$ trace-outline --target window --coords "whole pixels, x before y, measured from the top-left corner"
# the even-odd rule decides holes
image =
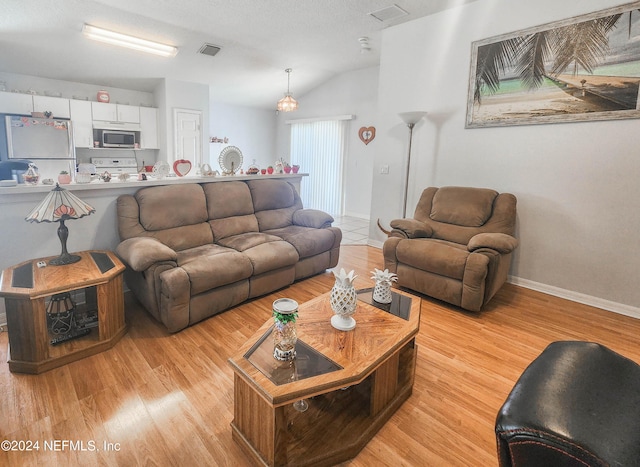
[[[288,121],[291,125],[291,164],[297,164],[301,166],[301,170],[310,173],[309,177],[303,178],[301,192],[301,197],[304,207],[322,210],[334,216],[342,216],[344,207],[343,170],[345,156],[346,138],[349,120],[354,117],[350,115],[324,120],[315,119],[311,120]]]

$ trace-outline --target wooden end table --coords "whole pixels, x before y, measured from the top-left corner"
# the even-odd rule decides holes
[[[253,460],[261,465],[276,466],[286,465],[305,466],[334,465],[355,457],[358,453],[411,394],[414,381],[417,352],[415,337],[419,330],[421,301],[419,297],[394,291],[392,305],[372,305],[371,288],[359,292],[355,329],[345,332],[333,328],[329,322],[333,314],[327,293],[299,306],[297,355],[293,362],[279,362],[273,358],[272,320],[265,323],[229,361],[234,371],[234,418],[232,424],[232,436]],[[308,409],[300,413],[294,404],[301,399],[307,400]]]
[[[123,273],[125,267],[115,254],[109,251],[84,251],[77,254],[82,258],[79,262],[61,266],[48,265],[48,260],[54,257],[35,259],[4,269],[0,283],[0,296],[5,298],[9,343],[8,362],[11,372],[38,374],[108,349],[114,346],[127,330],[124,316]],[[70,297],[74,306],[74,329],[80,329],[79,333],[88,333],[83,336],[59,343],[60,336],[55,333],[50,311],[56,300],[62,301],[61,297]],[[47,263],[46,267],[37,267],[40,261]]]

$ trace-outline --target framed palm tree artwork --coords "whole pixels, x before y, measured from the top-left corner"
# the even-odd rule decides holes
[[[617,119],[640,118],[640,0],[625,5],[540,26],[478,41],[472,43],[470,77],[467,109],[466,128],[538,124]]]

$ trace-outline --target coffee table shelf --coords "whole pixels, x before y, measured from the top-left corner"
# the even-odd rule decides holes
[[[417,351],[415,336],[419,330],[420,310],[420,299],[412,296],[409,319],[402,319],[359,300],[355,316],[357,324],[353,331],[344,332],[336,330],[330,326],[331,311],[328,294],[299,306],[298,333],[301,340],[341,367],[330,372],[301,379],[295,379],[295,368],[291,369],[291,383],[274,381],[250,361],[252,349],[256,349],[255,343],[265,339],[271,325],[268,321],[230,361],[234,371],[234,419],[232,423],[233,437],[254,460],[263,465],[332,465],[355,457],[358,453],[411,394],[414,380]],[[300,399],[306,399],[310,408],[304,412],[295,411],[293,403]],[[284,364],[274,361],[273,365],[280,366]],[[278,371],[280,378],[285,368]]]

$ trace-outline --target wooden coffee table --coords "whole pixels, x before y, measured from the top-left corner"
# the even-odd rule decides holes
[[[421,299],[395,290],[392,304],[372,306],[371,289],[360,291],[355,317],[357,324],[354,330],[345,332],[334,329],[329,322],[333,314],[329,301],[329,294],[325,294],[299,306],[297,357],[293,362],[279,362],[273,358],[272,319],[265,323],[229,361],[234,371],[234,419],[231,425],[233,437],[253,460],[264,465],[332,465],[355,457],[358,453],[411,394],[414,381],[417,347],[414,340],[419,330]],[[302,399],[307,401],[308,409],[301,413],[292,404]]]

